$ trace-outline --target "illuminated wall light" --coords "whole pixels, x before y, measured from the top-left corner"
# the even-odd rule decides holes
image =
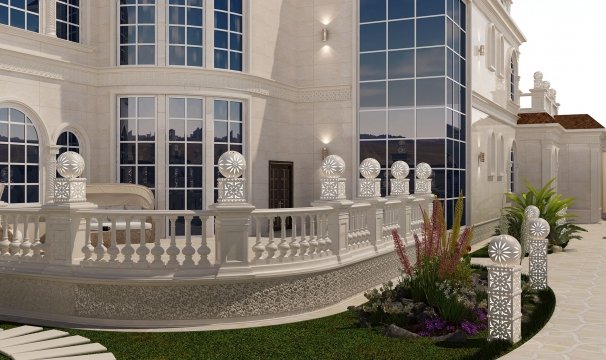
[[[321,34],[322,38],[322,42],[324,42],[328,41],[328,30],[327,28],[323,28]]]

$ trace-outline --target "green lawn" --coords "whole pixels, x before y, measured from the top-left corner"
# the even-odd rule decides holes
[[[223,331],[159,333],[127,333],[69,330],[70,334],[84,336],[107,347],[119,360],[128,359],[231,359],[349,359],[494,359],[506,352],[511,351],[512,347],[500,342],[487,343],[484,332],[462,344],[446,344],[434,343],[428,339],[412,340],[401,340],[384,337],[378,328],[373,330],[358,328],[356,318],[348,312],[314,320],[277,326]],[[555,306],[555,297],[551,289],[540,293],[543,305],[531,315],[530,322],[523,324],[522,331],[525,340],[535,334],[550,318]],[[19,324],[0,323],[1,328],[10,328]]]

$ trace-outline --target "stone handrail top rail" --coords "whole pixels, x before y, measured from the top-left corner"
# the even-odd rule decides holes
[[[316,207],[311,207],[289,208],[280,208],[260,209],[256,209],[252,211],[252,215],[263,215],[267,216],[282,215],[300,215],[312,213],[331,211],[333,208],[329,206],[320,206]]]
[[[131,216],[165,216],[169,217],[174,216],[178,217],[181,216],[203,216],[207,217],[211,216],[215,216],[216,212],[213,210],[136,210],[102,209],[83,209],[76,212],[84,217],[92,217],[102,215],[107,215],[122,216],[126,217]]]

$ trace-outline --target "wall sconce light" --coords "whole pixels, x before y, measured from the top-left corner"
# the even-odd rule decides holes
[[[478,155],[478,162],[480,163],[485,162],[485,154],[484,152],[480,152]]]
[[[484,56],[485,54],[485,45],[480,45],[478,49],[478,52],[480,56]]]
[[[323,147],[321,150],[322,161],[323,160],[328,156],[328,151],[327,147]]]
[[[322,42],[326,42],[328,39],[328,30],[327,28],[323,28],[321,33],[322,37]]]

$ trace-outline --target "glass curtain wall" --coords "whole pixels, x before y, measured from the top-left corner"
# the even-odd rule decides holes
[[[371,156],[381,163],[382,195],[389,194],[389,167],[397,160],[404,160],[412,167],[421,162],[429,163],[433,169],[433,193],[444,200],[448,218],[450,222],[455,200],[459,193],[465,190],[466,124],[466,4],[460,0],[359,0],[359,112],[358,116],[359,152],[360,161]],[[414,170],[410,175],[412,189],[414,186]]]

